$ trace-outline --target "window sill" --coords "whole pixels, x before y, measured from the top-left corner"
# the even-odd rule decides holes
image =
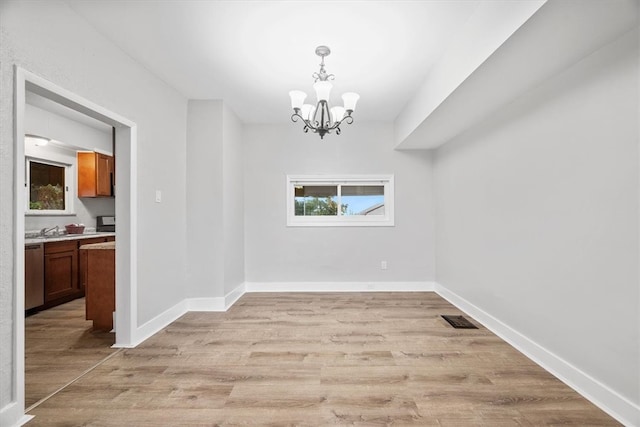
[[[359,219],[354,221],[342,220],[327,220],[323,221],[313,220],[305,220],[301,221],[297,220],[291,220],[287,222],[287,227],[394,227],[395,225],[393,220],[385,219],[377,220],[365,220]]]
[[[35,211],[27,211],[29,212],[25,212],[25,216],[35,216],[33,217],[42,216],[76,216],[76,213],[72,212],[65,212],[47,211],[43,211],[39,212]]]

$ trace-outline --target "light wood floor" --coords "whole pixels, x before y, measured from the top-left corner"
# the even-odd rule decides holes
[[[29,407],[74,379],[116,350],[111,348],[114,343],[114,334],[106,332],[92,331],[92,321],[85,321],[85,306],[84,297],[70,302],[35,314],[25,319],[25,408]]]
[[[30,412],[37,417],[28,426],[203,426],[226,425],[328,425],[519,426],[561,425],[588,426],[619,425],[613,419],[485,329],[455,331],[439,315],[461,313],[434,293],[372,293],[268,294],[246,294],[226,313],[188,313],[136,348],[121,351],[89,373]]]

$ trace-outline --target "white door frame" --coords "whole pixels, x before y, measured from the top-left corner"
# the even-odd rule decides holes
[[[22,68],[14,66],[15,73],[14,110],[14,169],[15,173],[14,214],[14,311],[13,332],[15,339],[14,344],[13,395],[18,411],[24,414],[25,382],[25,370],[24,261],[24,212],[26,193],[24,187],[25,174],[24,147],[26,90],[31,91],[65,106],[82,113],[116,128],[117,149],[116,154],[116,211],[117,221],[116,258],[116,303],[115,326],[116,338],[114,347],[134,347],[137,325],[137,209],[136,205],[137,125],[133,122],[101,107]]]

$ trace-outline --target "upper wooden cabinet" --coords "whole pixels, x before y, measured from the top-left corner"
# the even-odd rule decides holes
[[[77,152],[78,184],[78,197],[112,197],[114,194],[113,189],[115,176],[114,171],[114,157],[103,154],[94,152]]]

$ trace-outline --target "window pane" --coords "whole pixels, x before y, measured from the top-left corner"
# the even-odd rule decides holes
[[[30,185],[29,210],[65,210],[65,168],[61,166],[57,166],[41,163],[29,161]]]
[[[343,208],[343,215],[352,216],[385,215],[384,185],[357,185],[351,186],[343,185],[341,188],[341,200]]]
[[[337,186],[305,185],[294,187],[295,195],[294,199],[295,207],[295,216],[338,216],[337,193]]]

